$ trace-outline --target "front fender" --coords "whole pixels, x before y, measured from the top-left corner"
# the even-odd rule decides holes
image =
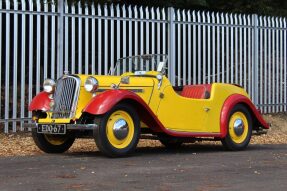
[[[235,105],[238,104],[244,104],[249,110],[256,121],[257,122],[256,124],[257,126],[261,126],[266,129],[269,129],[269,126],[263,118],[260,113],[256,108],[250,99],[242,95],[238,94],[233,94],[226,99],[224,103],[221,111],[220,122],[221,138],[225,137],[227,134],[228,123],[230,112]]]
[[[103,114],[107,112],[114,106],[118,103],[123,100],[133,100],[140,103],[144,103],[145,104],[144,102],[139,96],[132,92],[127,90],[110,90],[103,92],[103,93],[96,96],[90,101],[84,109],[83,112],[86,112],[95,115],[99,115]]]
[[[28,111],[34,111],[39,110],[46,111],[50,110],[50,106],[49,104],[51,100],[49,97],[49,94],[46,92],[41,92],[37,94],[32,100],[30,104],[28,109],[30,110]]]

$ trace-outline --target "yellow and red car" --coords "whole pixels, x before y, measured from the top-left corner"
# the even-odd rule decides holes
[[[228,150],[242,150],[248,146],[253,132],[265,132],[269,127],[242,87],[236,85],[219,83],[195,85],[186,85],[182,87],[173,87],[165,74],[167,60],[165,55],[143,55],[120,59],[111,70],[109,75],[102,76],[98,75],[74,75],[66,73],[56,81],[49,79],[45,80],[43,86],[44,91],[35,96],[29,106],[29,110],[33,112],[33,122],[24,126],[32,128],[32,136],[37,146],[46,153],[60,153],[68,150],[76,138],[93,137],[100,151],[109,156],[115,157],[126,155],[134,151],[141,137],[157,139],[165,146],[173,148],[180,146],[183,142],[193,142],[199,140],[208,140],[221,141]]]

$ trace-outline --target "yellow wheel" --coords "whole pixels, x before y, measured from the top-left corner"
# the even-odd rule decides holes
[[[33,129],[32,134],[33,139],[38,148],[47,153],[62,153],[68,150],[72,145],[75,139],[74,135],[68,132],[64,135],[59,135],[45,134],[37,133],[37,129]]]
[[[229,117],[227,136],[222,140],[223,145],[229,150],[240,150],[245,149],[248,145],[250,141],[252,132],[252,127],[253,125],[251,116],[247,108],[243,105],[238,104],[231,111]]]
[[[94,135],[96,143],[100,151],[107,155],[112,157],[123,156],[130,153],[135,149],[139,139],[140,131],[140,122],[137,114],[135,110],[130,105],[126,104],[117,104],[114,108],[99,119],[96,119],[96,121],[99,121],[99,128],[94,131]]]

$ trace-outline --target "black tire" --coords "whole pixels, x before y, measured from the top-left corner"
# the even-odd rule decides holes
[[[38,147],[38,148],[46,153],[62,153],[66,151],[71,147],[74,142],[75,138],[72,133],[68,133],[65,135],[53,135],[43,134],[37,133],[37,129],[33,129],[32,132],[32,136],[35,143]],[[59,144],[54,144],[48,139],[54,139],[52,138],[56,139],[61,140],[61,143]]]
[[[96,144],[99,150],[104,154],[109,157],[121,157],[129,154],[133,152],[135,149],[138,143],[140,135],[140,120],[135,109],[131,106],[128,104],[122,103],[113,107],[110,111],[106,113],[102,116],[95,119],[95,123],[99,126],[95,131],[94,129],[94,136]],[[118,112],[122,112],[122,111],[127,113],[130,117],[132,119],[133,125],[133,133],[132,133],[125,138],[119,140],[124,142],[124,141],[128,139],[128,136],[132,136],[130,138],[130,143],[128,140],[126,146],[122,148],[117,148],[117,146],[113,145],[109,139],[107,133],[109,127],[107,125],[109,119],[110,121],[114,114]],[[128,126],[128,130],[130,131],[131,127]]]
[[[251,139],[252,132],[253,126],[252,118],[250,113],[248,109],[243,105],[239,104],[235,106],[234,107],[231,111],[228,118],[227,134],[225,138],[221,140],[222,143],[226,150],[237,151],[245,149],[248,145]],[[246,130],[246,128],[246,124],[244,122],[244,133],[240,136],[237,137],[239,140],[242,135],[242,140],[243,141],[236,141],[235,138],[232,138],[232,132],[230,132],[230,128],[232,131],[232,129],[229,125],[231,121],[232,116],[236,115],[237,112],[242,113],[246,118],[248,126]],[[247,136],[243,136],[244,134]],[[246,131],[246,135],[245,132],[245,130]]]

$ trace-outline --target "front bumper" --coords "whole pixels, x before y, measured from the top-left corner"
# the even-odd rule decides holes
[[[98,128],[98,125],[96,124],[66,124],[66,129],[69,130],[94,130]],[[37,128],[38,126],[38,124],[36,123],[24,123],[23,126],[26,129],[31,128],[34,129],[32,128]]]

